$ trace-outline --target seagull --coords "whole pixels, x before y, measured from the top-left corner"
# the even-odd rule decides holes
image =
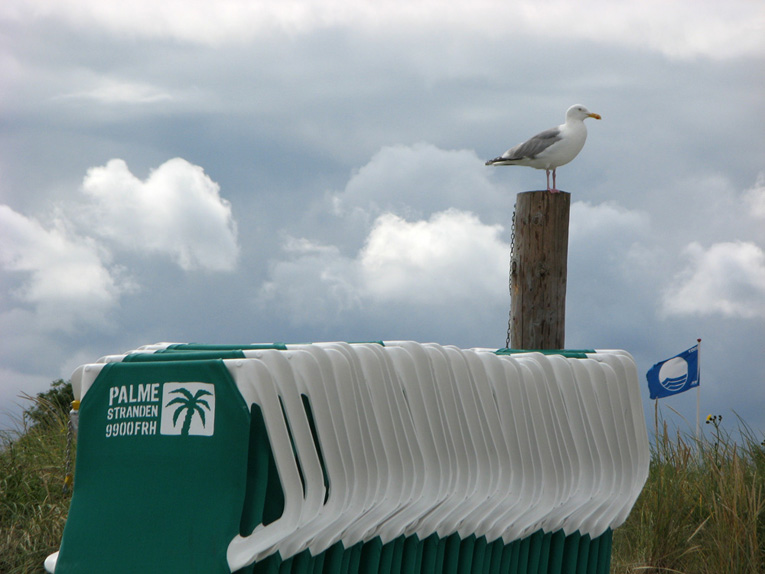
[[[515,165],[526,166],[545,170],[547,178],[547,191],[551,193],[557,193],[561,192],[556,187],[556,168],[566,164],[573,160],[583,148],[587,135],[587,130],[582,120],[589,118],[601,119],[600,115],[589,111],[585,106],[577,104],[570,107],[566,113],[565,123],[553,128],[543,131],[524,142],[513,147],[497,158],[487,161],[485,165]],[[553,178],[552,189],[550,185],[550,174],[551,170]]]

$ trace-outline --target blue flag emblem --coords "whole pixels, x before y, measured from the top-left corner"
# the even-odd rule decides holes
[[[699,369],[698,344],[676,356],[656,364],[647,372],[647,377],[651,400],[684,392],[699,385]]]

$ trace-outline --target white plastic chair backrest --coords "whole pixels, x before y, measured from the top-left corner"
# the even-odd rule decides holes
[[[592,492],[592,481],[582,476],[591,466],[592,459],[582,417],[582,407],[578,397],[575,380],[569,363],[580,359],[566,358],[560,355],[545,355],[534,353],[526,356],[530,359],[537,361],[545,372],[550,392],[551,403],[554,414],[554,422],[557,421],[556,434],[560,447],[561,457],[559,461],[563,474],[562,478],[563,490],[559,493],[560,503],[547,518],[544,526],[547,531],[556,531],[562,528],[564,521],[590,497]]]
[[[394,365],[413,416],[415,435],[422,455],[423,489],[418,500],[412,506],[407,513],[408,524],[404,533],[410,535],[417,533],[421,540],[424,533],[418,531],[418,526],[421,518],[427,515],[452,494],[448,489],[449,481],[449,462],[446,450],[445,431],[432,378],[432,372],[425,356],[425,361],[416,361],[405,345],[397,345],[386,342],[385,350]]]
[[[389,514],[377,523],[367,523],[363,539],[367,540],[379,535],[385,544],[401,533],[390,529],[380,530],[380,526],[388,523],[391,517],[402,511],[411,504],[418,489],[416,473],[417,467],[422,468],[422,458],[415,438],[409,409],[406,405],[396,373],[392,371],[380,344],[353,344],[353,350],[358,358],[370,392],[388,457],[390,478],[385,498],[390,502]]]
[[[380,525],[379,532],[383,544],[404,535],[410,535],[414,530],[419,520],[444,500],[447,495],[441,496],[439,492],[441,471],[437,453],[434,447],[434,433],[436,429],[430,426],[429,418],[434,414],[429,411],[425,403],[422,390],[424,383],[417,378],[417,371],[409,353],[402,347],[383,347],[379,347],[375,352],[382,356],[391,374],[391,381],[398,386],[395,393],[399,407],[402,411],[402,418],[404,433],[411,449],[413,466],[410,471],[413,479],[412,492],[409,502],[397,513]]]
[[[450,512],[450,505],[461,495],[460,480],[465,478],[464,470],[459,467],[453,435],[454,430],[447,420],[444,398],[439,391],[439,384],[436,380],[437,373],[428,350],[419,343],[407,341],[385,342],[387,348],[402,349],[413,362],[416,375],[416,388],[422,395],[423,404],[433,431],[427,439],[432,440],[440,474],[435,479],[437,483],[434,505],[408,528],[407,534],[416,534],[421,541],[433,534],[442,522],[442,517]],[[407,379],[404,384],[412,384]]]
[[[470,504],[476,494],[478,484],[477,459],[465,414],[459,401],[456,382],[445,352],[439,345],[425,344],[423,347],[430,360],[434,374],[434,380],[444,411],[444,419],[451,439],[453,454],[451,471],[455,474],[454,496],[448,499],[427,517],[426,525],[443,538],[455,533],[460,521],[465,515],[464,507]]]
[[[620,423],[617,427],[617,435],[620,448],[622,468],[622,475],[619,487],[619,503],[616,507],[614,515],[609,523],[618,522],[624,508],[625,502],[629,497],[634,478],[636,454],[632,445],[633,429],[625,424],[626,412],[630,410],[626,391],[617,374],[612,367],[604,362],[600,362],[601,366],[606,374],[606,379],[608,383],[608,388],[614,411],[619,413]]]
[[[379,479],[370,475],[372,452],[370,447],[374,443],[370,434],[378,432],[375,428],[368,425],[366,420],[362,419],[361,399],[358,389],[360,385],[359,374],[342,351],[334,348],[316,351],[325,354],[333,366],[335,376],[334,380],[339,394],[339,402],[342,408],[342,419],[349,441],[350,454],[353,462],[353,484],[350,490],[351,497],[350,506],[346,513],[354,516],[350,521],[348,516],[343,516],[337,527],[337,535],[327,540],[326,547],[342,539],[350,529],[354,529],[360,520],[379,504],[374,498],[379,491]],[[320,549],[316,544],[322,538],[318,538],[312,546],[312,552],[316,553]]]
[[[580,359],[571,364],[582,395],[585,415],[592,429],[593,463],[593,470],[596,486],[592,501],[580,509],[571,519],[571,523],[564,525],[565,532],[574,529],[593,538],[603,534],[604,528],[598,529],[598,521],[605,514],[611,516],[606,510],[613,505],[618,497],[617,486],[617,460],[620,456],[615,449],[616,445],[613,413],[603,411],[603,404],[608,403],[602,399],[607,392],[605,375],[600,364],[591,359]]]
[[[615,367],[617,361],[622,365],[625,379],[624,384],[628,392],[631,413],[635,431],[635,437],[638,450],[636,461],[642,471],[639,476],[643,476],[643,483],[648,474],[648,470],[650,463],[650,447],[644,414],[642,408],[642,400],[640,390],[640,382],[635,361],[631,354],[623,350],[610,350],[608,351],[597,351],[592,357],[607,363]]]
[[[452,346],[442,347],[454,377],[456,394],[466,425],[466,440],[469,448],[475,455],[476,486],[475,497],[481,499],[488,495],[493,483],[493,474],[497,466],[497,462],[490,452],[492,448],[490,432],[484,416],[478,402],[475,379],[475,374],[471,372],[460,350]],[[468,507],[467,511],[471,513],[473,509]]]
[[[320,347],[316,345],[299,346],[303,353],[310,354],[330,368],[325,371],[325,383],[329,389],[329,396],[340,408],[333,413],[336,432],[345,434],[346,441],[342,443],[342,448],[348,450],[342,454],[349,467],[349,482],[347,486],[348,504],[341,514],[328,525],[323,521],[324,526],[309,541],[308,547],[313,555],[320,553],[336,542],[346,537],[348,529],[354,529],[374,505],[374,501],[369,499],[376,493],[376,483],[370,480],[366,448],[372,442],[369,436],[370,425],[362,423],[356,390],[359,384],[358,377],[347,357],[342,351],[329,345]],[[306,376],[310,376],[310,370],[306,370]]]
[[[227,552],[227,559],[232,572],[255,562],[264,552],[268,552],[296,528],[305,512],[306,501],[289,433],[280,402],[280,393],[284,400],[285,412],[294,407],[295,394],[280,392],[270,371],[264,363],[256,360],[236,359],[224,361],[246,403],[260,405],[284,495],[284,508],[281,517],[268,525],[258,525],[249,536],[238,535],[230,542]],[[294,424],[298,418],[287,416],[302,464],[307,445],[299,425]]]
[[[324,481],[324,476],[321,462],[322,456],[326,460],[327,454],[322,447],[322,453],[318,452],[308,416],[303,400],[303,395],[307,394],[304,382],[297,377],[291,363],[284,351],[271,349],[244,350],[245,357],[262,362],[272,374],[293,438],[304,477],[305,503],[301,522],[309,520],[316,516],[319,511],[325,507],[329,497]],[[314,418],[314,424],[318,425],[314,404],[309,395],[308,402],[311,407]],[[345,479],[342,474],[336,472],[336,481]],[[320,370],[316,378],[321,382]]]
[[[260,350],[247,355],[259,357],[275,375],[276,384],[285,389],[294,389],[297,398],[287,411],[289,417],[293,409],[297,409],[296,418],[308,417],[302,401],[306,400],[310,408],[316,433],[315,438],[309,426],[302,427],[303,439],[306,429],[310,440],[310,448],[312,467],[303,469],[306,484],[310,483],[321,496],[319,501],[301,521],[303,529],[311,531],[310,524],[321,514],[322,518],[341,516],[349,505],[349,485],[351,481],[348,474],[352,469],[346,437],[340,436],[335,425],[341,425],[340,421],[336,421],[340,413],[336,390],[331,401],[329,394],[332,386],[325,383],[321,367],[313,357],[298,351]],[[304,536],[293,534],[276,548],[284,560],[303,549],[306,541]],[[324,492],[324,476],[316,447],[317,442],[328,478],[329,490]]]
[[[103,363],[122,362],[124,358],[131,353],[124,353],[122,354],[118,354],[106,355],[99,358],[95,363]],[[142,352],[148,353],[152,353],[155,351],[139,351]]]
[[[350,379],[348,383],[349,387],[342,392],[352,393],[355,406],[355,413],[362,431],[360,438],[368,479],[367,489],[369,493],[368,500],[369,504],[367,511],[378,503],[376,499],[384,487],[381,480],[381,475],[387,473],[387,460],[369,389],[363,382],[363,372],[359,361],[351,345],[347,343],[339,342],[335,343],[318,343],[310,346],[337,353],[347,361],[350,368]]]
[[[72,385],[73,395],[75,399],[81,401],[98,376],[105,365],[104,363],[96,363],[83,365],[75,369],[70,378]]]
[[[505,492],[494,512],[488,516],[480,531],[486,532],[487,540],[494,541],[516,522],[517,517],[522,515],[535,503],[535,493],[534,468],[534,460],[528,447],[530,440],[528,436],[529,428],[527,420],[527,400],[521,379],[520,369],[515,362],[501,359],[492,352],[478,351],[476,356],[484,365],[499,415],[501,430],[504,436],[510,470],[505,482]]]
[[[414,422],[414,415],[410,402],[407,398],[404,385],[401,380],[401,376],[384,346],[375,344],[376,345],[367,345],[380,359],[386,378],[390,385],[392,395],[400,415],[401,425],[400,431],[405,441],[407,452],[407,458],[412,466],[409,473],[412,477],[412,483],[409,498],[409,504],[418,504],[425,488],[425,463]],[[400,531],[396,536],[400,536],[404,531]]]
[[[548,427],[557,445],[557,451],[558,455],[554,460],[557,476],[558,489],[556,495],[558,502],[554,510],[549,513],[545,520],[544,527],[548,532],[558,530],[563,519],[568,512],[568,505],[573,489],[578,478],[578,459],[577,446],[572,437],[571,423],[567,415],[556,374],[550,360],[554,358],[540,353],[532,353],[523,356],[524,360],[531,360],[536,362],[544,373],[545,387],[549,401],[551,416],[547,420],[551,423]]]
[[[431,344],[431,348],[439,350],[444,356],[447,362],[454,395],[459,406],[458,410],[464,438],[468,453],[473,483],[472,491],[461,503],[456,506],[443,527],[455,531],[462,536],[467,529],[471,533],[476,521],[463,525],[480,504],[484,502],[491,489],[493,468],[497,466],[490,455],[489,437],[484,418],[479,411],[479,407],[475,393],[473,378],[459,349]]]
[[[562,469],[560,469],[560,447],[555,434],[555,426],[545,374],[537,362],[522,355],[512,357],[523,370],[523,384],[528,398],[530,430],[529,435],[530,442],[527,446],[538,460],[539,465],[536,479],[540,488],[536,504],[518,519],[518,523],[512,527],[514,538],[527,536],[543,527],[548,516],[558,503],[561,489],[559,482],[562,478]]]
[[[388,486],[390,482],[389,461],[381,430],[381,425],[374,407],[374,402],[358,356],[354,348],[346,343],[323,343],[315,345],[336,352],[346,359],[351,368],[351,389],[356,405],[356,410],[362,430],[363,460],[366,465],[367,493],[362,516],[348,525],[342,533],[339,539],[347,549],[363,539],[370,528],[381,522],[390,515],[391,509],[386,496],[389,496]]]
[[[626,351],[617,351],[609,353],[598,353],[592,356],[614,368],[619,383],[620,393],[624,407],[625,428],[631,455],[630,462],[628,491],[625,495],[623,508],[609,527],[616,528],[624,522],[643,488],[648,475],[650,460],[650,452],[644,414],[643,413],[636,366],[633,358]]]
[[[544,484],[546,476],[544,468],[550,463],[543,459],[547,456],[538,445],[545,443],[544,436],[540,437],[535,428],[534,419],[541,417],[542,413],[538,395],[533,389],[539,384],[532,380],[539,374],[529,364],[508,356],[500,357],[510,381],[517,380],[517,388],[511,384],[512,394],[509,398],[513,414],[522,464],[522,494],[525,504],[511,505],[506,513],[501,516],[492,527],[491,536],[501,536],[506,544],[523,537],[526,533],[533,532],[533,528],[544,516],[548,510],[549,501]]]
[[[616,375],[612,368],[605,363],[599,361],[585,365],[590,372],[590,378],[600,385],[600,391],[596,397],[607,435],[607,439],[612,460],[614,479],[612,483],[612,496],[608,497],[606,506],[598,510],[594,517],[593,532],[600,533],[605,531],[622,509],[624,497],[631,479],[626,475],[631,466],[622,410],[624,406],[621,402]]]
[[[383,372],[383,379],[389,392],[392,403],[398,415],[396,421],[401,421],[397,436],[404,443],[407,464],[412,464],[411,471],[406,473],[412,475],[412,489],[409,495],[410,503],[421,496],[423,488],[424,460],[416,435],[413,414],[405,393],[403,384],[392,360],[384,346],[377,344],[357,344],[353,346],[371,350],[379,362]]]
[[[561,520],[559,526],[567,535],[579,530],[579,514],[582,508],[587,506],[594,497],[599,488],[598,482],[599,478],[595,473],[595,461],[596,455],[592,426],[586,415],[581,386],[574,373],[573,365],[582,359],[552,355],[547,358],[554,372],[554,379],[563,399],[571,440],[576,446],[576,456],[572,456],[574,478],[568,501],[560,510]]]
[[[472,534],[480,537],[486,534],[486,517],[493,515],[506,494],[506,489],[511,473],[511,467],[508,448],[502,430],[497,405],[493,395],[487,372],[482,362],[474,351],[457,351],[468,372],[480,424],[486,444],[487,450],[489,479],[484,492],[484,500],[479,502],[474,509],[463,521],[458,531],[463,538]]]
[[[650,447],[644,414],[642,408],[642,400],[640,392],[640,383],[634,358],[628,352],[620,350],[607,353],[596,354],[593,356],[612,366],[621,380],[623,376],[623,384],[629,401],[631,418],[634,429],[634,445],[636,449],[635,463],[639,469],[634,476],[637,484],[633,493],[635,500],[639,495],[649,472],[650,458]]]
[[[137,349],[129,352],[129,353],[142,352],[154,352],[158,350],[162,350],[166,349],[170,346],[176,344],[181,344],[183,343],[163,342],[151,344],[141,346]]]
[[[287,359],[293,371],[299,392],[309,400],[330,483],[329,496],[317,515],[312,520],[302,521],[300,526],[283,546],[282,557],[286,558],[309,547],[314,554],[326,550],[333,541],[337,540],[345,527],[363,512],[363,500],[366,495],[366,480],[357,480],[357,476],[366,472],[364,461],[355,459],[353,441],[357,439],[359,431],[358,424],[346,419],[346,412],[355,409],[353,396],[340,392],[340,384],[346,384],[350,374],[350,366],[341,355],[334,364],[328,352],[307,345],[299,348],[281,352]],[[320,415],[324,420],[318,421]]]

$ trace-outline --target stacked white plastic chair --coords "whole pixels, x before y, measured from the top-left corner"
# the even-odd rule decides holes
[[[122,355],[111,355],[78,370],[72,378],[77,398],[86,401],[89,389],[109,376],[105,365],[120,363],[123,380],[132,369],[163,369],[163,384],[172,379],[174,363],[193,373],[196,365],[218,373],[232,380],[254,422],[263,425],[264,432],[243,437],[251,450],[270,448],[269,492],[280,491],[278,515],[246,528],[244,517],[225,548],[214,549],[220,572],[515,572],[609,572],[611,531],[624,522],[642,488],[648,473],[648,445],[634,360],[625,351],[593,351],[552,353],[496,351],[399,341],[386,343],[214,346],[156,344]],[[73,572],[89,558],[68,553],[65,531],[60,562],[55,554],[45,562],[50,572]],[[118,564],[112,572],[136,572],[136,564]],[[209,548],[188,547],[185,553],[211,553]],[[171,559],[155,571],[173,572]],[[244,509],[242,515],[261,516],[260,509]],[[73,541],[86,525],[72,525]],[[245,501],[263,500],[262,495],[241,495]],[[79,488],[79,465],[75,477],[75,506]],[[150,519],[142,526],[151,532]]]

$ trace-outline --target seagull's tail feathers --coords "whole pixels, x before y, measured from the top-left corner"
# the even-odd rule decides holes
[[[507,157],[500,156],[493,159],[486,161],[485,164],[486,166],[495,165],[517,165],[517,160],[507,158]]]

